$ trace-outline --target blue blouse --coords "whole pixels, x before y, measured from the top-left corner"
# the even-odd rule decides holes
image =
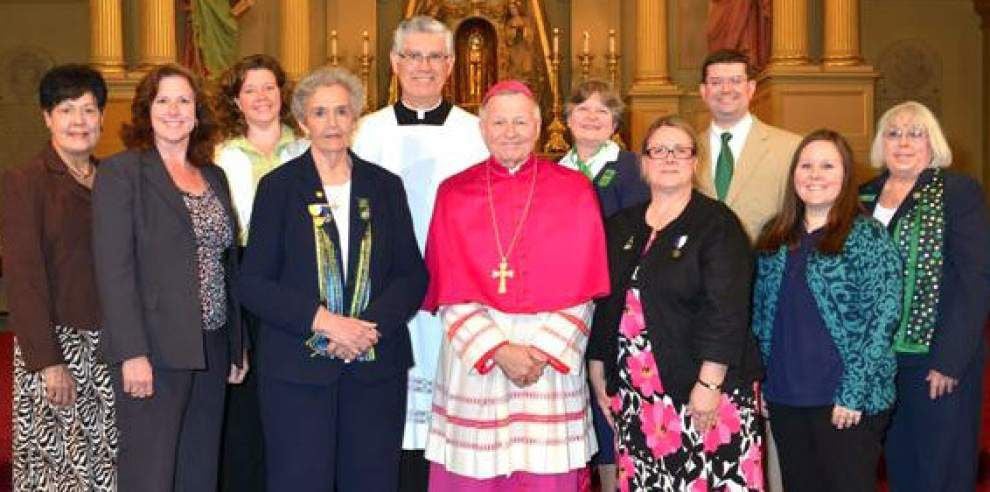
[[[835,344],[829,334],[806,279],[808,258],[823,235],[823,229],[814,232],[802,234],[798,248],[788,252],[779,295],[778,304],[771,343],[764,395],[767,400],[775,403],[798,407],[831,406],[843,371],[843,366]]]

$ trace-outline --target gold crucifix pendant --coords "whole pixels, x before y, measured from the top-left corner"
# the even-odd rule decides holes
[[[497,279],[499,283],[498,288],[498,294],[505,294],[507,285],[506,286],[507,279],[514,277],[514,271],[510,269],[506,258],[502,257],[496,270],[492,270],[491,275],[493,279]]]

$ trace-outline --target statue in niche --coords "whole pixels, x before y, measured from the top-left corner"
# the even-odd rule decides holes
[[[772,11],[771,0],[710,0],[706,31],[709,52],[721,49],[733,49],[741,51],[747,55],[757,70],[761,70],[770,59],[771,17]]]
[[[469,53],[468,58],[470,74],[469,75],[469,91],[472,103],[481,103],[481,94],[483,90],[483,86],[481,64],[483,60],[482,51],[482,37],[477,33],[473,33],[469,39]]]
[[[490,85],[497,81],[499,76],[497,69],[499,61],[497,50],[498,40],[495,27],[486,19],[479,17],[472,17],[460,23],[454,34],[455,56],[454,72],[452,78],[453,99],[458,104],[470,110],[474,109],[479,105],[481,97]]]
[[[534,38],[533,30],[518,1],[512,0],[506,5],[506,20],[504,26],[504,42],[506,50],[506,78],[514,78],[532,83],[533,68]]]

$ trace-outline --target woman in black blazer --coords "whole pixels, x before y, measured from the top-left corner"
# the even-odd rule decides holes
[[[702,488],[762,489],[761,442],[754,405],[753,384],[762,372],[759,355],[748,326],[753,259],[746,233],[733,213],[724,205],[691,189],[697,158],[697,140],[692,128],[681,118],[667,117],[658,120],[647,130],[640,163],[642,173],[651,190],[651,202],[623,210],[607,221],[608,246],[612,294],[597,305],[588,352],[596,401],[610,415],[616,428],[618,479],[632,490],[684,490]],[[606,381],[596,376],[595,366],[603,367]]]
[[[420,307],[427,283],[427,273],[416,241],[401,179],[351,153],[347,145],[364,101],[363,87],[357,78],[342,68],[316,70],[296,85],[291,110],[312,142],[310,150],[266,175],[261,181],[252,211],[251,236],[242,265],[243,304],[261,320],[258,342],[259,393],[265,444],[266,475],[269,490],[383,491],[398,490],[399,459],[406,404],[407,372],[414,362],[406,322]]]
[[[236,292],[236,227],[224,174],[211,163],[215,126],[206,100],[194,75],[177,65],[156,67],[139,83],[132,105],[132,120],[121,133],[128,150],[106,160],[96,175],[93,197],[93,232],[96,282],[102,302],[104,330],[99,349],[111,368],[120,436],[118,467],[120,491],[215,490],[226,382],[239,383],[248,368],[241,363],[245,351]]]

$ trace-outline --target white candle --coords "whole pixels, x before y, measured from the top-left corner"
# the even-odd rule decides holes
[[[590,35],[588,31],[584,31],[583,34],[583,53],[587,55],[590,51]]]
[[[553,28],[553,55],[556,56],[559,52],[559,40],[560,28]]]
[[[363,46],[362,48],[364,57],[369,55],[369,35],[367,30],[362,31],[363,42]]]
[[[337,31],[332,29],[331,34],[331,45],[330,49],[332,57],[336,57],[338,53],[337,36]]]
[[[615,38],[615,34],[616,34],[614,29],[610,29],[609,32],[609,54],[614,55],[616,51]]]

